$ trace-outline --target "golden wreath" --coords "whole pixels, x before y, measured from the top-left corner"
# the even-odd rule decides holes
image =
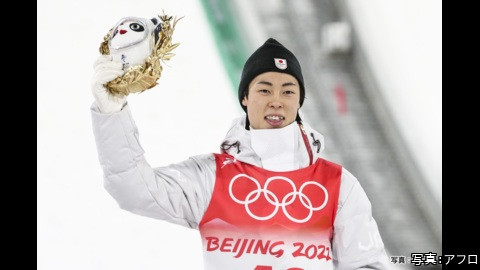
[[[165,61],[170,60],[175,54],[171,51],[180,45],[178,43],[172,44],[172,37],[176,24],[181,18],[173,18],[173,24],[172,21],[172,16],[165,15],[158,15],[161,21],[161,30],[158,35],[158,39],[151,53],[144,64],[131,66],[127,70],[122,76],[118,77],[104,85],[109,92],[114,95],[126,96],[131,93],[142,92],[151,88],[157,85],[157,81],[160,77],[163,69],[160,61]],[[102,55],[109,55],[110,52],[108,44],[112,30],[110,29],[100,46],[99,50]],[[155,43],[155,38],[151,38],[151,43]]]

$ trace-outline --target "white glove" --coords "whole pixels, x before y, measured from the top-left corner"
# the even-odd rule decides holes
[[[106,88],[102,85],[104,84],[122,75],[123,75],[124,71],[122,69],[123,65],[119,62],[112,61],[112,55],[100,55],[94,64],[94,74],[92,80],[92,91],[95,98],[96,103],[102,113],[112,113],[120,111],[126,103],[127,96],[119,96],[110,94]]]

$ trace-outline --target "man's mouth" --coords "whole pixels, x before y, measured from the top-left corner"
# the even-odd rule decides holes
[[[281,125],[285,119],[285,117],[280,115],[268,115],[263,118],[267,121],[267,123],[273,127],[277,127],[281,126]]]
[[[278,115],[269,115],[264,117],[266,118],[264,119],[268,120],[277,121],[284,120],[285,118],[285,117]]]

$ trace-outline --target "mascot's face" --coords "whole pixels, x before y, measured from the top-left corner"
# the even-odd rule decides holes
[[[145,22],[139,18],[131,18],[126,18],[120,21],[113,30],[112,35],[110,42],[110,47],[115,50],[126,48],[132,46],[141,42],[147,38],[149,33],[147,26]]]
[[[151,32],[154,25],[153,23],[149,22],[142,18],[132,17],[127,17],[120,20],[112,30],[109,45],[110,53],[113,57],[113,60],[122,62],[123,66],[123,70],[135,65],[139,65],[143,64],[152,51],[151,40]]]

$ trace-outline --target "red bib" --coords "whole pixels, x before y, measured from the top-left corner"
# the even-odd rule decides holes
[[[287,270],[314,269],[333,269],[331,258],[331,241],[333,234],[333,226],[337,206],[342,168],[338,165],[319,158],[313,165],[294,171],[274,172],[235,160],[232,156],[225,154],[216,154],[216,179],[211,201],[199,225],[204,251],[205,269]]]

